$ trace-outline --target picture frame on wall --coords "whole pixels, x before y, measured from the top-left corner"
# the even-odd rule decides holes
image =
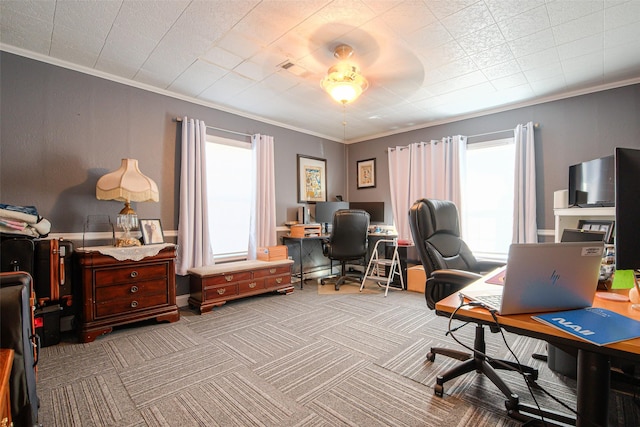
[[[357,161],[357,189],[372,188],[376,188],[376,158]]]
[[[298,201],[304,203],[327,202],[327,164],[326,159],[306,156],[298,154],[297,159],[298,193]]]
[[[611,243],[615,224],[615,220],[579,220],[578,225],[578,229],[586,231],[599,231],[605,233],[604,238],[604,243]]]
[[[164,237],[160,219],[142,219],[139,221],[139,225],[142,236],[143,244],[146,245],[156,244],[160,244],[164,243]]]

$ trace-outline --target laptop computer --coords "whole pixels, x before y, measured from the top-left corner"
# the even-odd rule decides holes
[[[462,295],[470,300],[480,302],[502,315],[577,309],[591,306],[596,292],[604,247],[604,243],[592,242],[569,242],[563,243],[515,244],[510,245],[507,265],[484,276],[461,291]]]

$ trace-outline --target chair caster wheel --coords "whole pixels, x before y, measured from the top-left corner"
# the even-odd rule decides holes
[[[438,396],[439,397],[443,397],[443,395],[444,389],[442,385],[436,384],[434,387],[434,395]]]
[[[434,362],[435,358],[435,353],[431,352],[428,352],[426,356],[426,359],[431,362]]]

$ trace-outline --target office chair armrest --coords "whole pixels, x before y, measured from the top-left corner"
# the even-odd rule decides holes
[[[488,273],[497,268],[504,266],[505,264],[504,262],[494,261],[490,261],[487,260],[483,261],[478,261],[475,267],[474,271],[475,271],[481,274],[485,274]]]
[[[460,290],[472,282],[482,277],[481,275],[471,272],[453,269],[434,270],[426,281],[425,290],[425,297],[427,306],[434,311],[436,302]]]

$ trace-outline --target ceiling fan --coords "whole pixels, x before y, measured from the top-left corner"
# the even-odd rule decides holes
[[[322,88],[334,99],[342,104],[346,104],[354,101],[368,88],[369,84],[366,78],[361,74],[357,65],[349,61],[353,54],[353,50],[351,46],[344,44],[340,44],[334,50],[334,56],[340,61],[328,69],[327,74],[321,81]]]

